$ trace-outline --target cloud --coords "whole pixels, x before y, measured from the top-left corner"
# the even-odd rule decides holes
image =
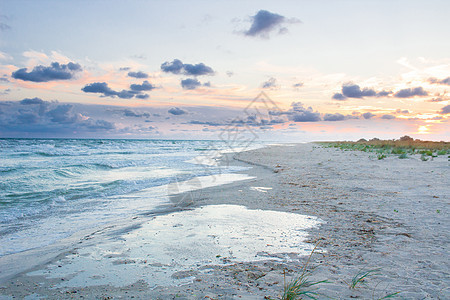
[[[354,113],[353,111],[351,115],[346,115],[345,118],[348,119],[360,119],[360,118],[359,114],[354,114]]]
[[[171,107],[168,111],[170,114],[175,115],[180,115],[187,114],[187,111],[184,110],[180,108],[176,107],[172,108]]]
[[[228,125],[223,123],[211,121],[205,121],[191,120],[193,121],[189,121],[188,124],[196,125],[200,125],[215,126],[221,126]]]
[[[332,97],[332,99],[342,101],[342,100],[346,100],[348,98],[341,93],[335,93]]]
[[[380,97],[387,96],[392,93],[388,91],[384,91],[377,92],[373,89],[365,88],[361,89],[359,85],[355,84],[344,84],[342,87],[342,92],[340,93],[335,93],[332,97],[332,99],[342,101],[342,100],[346,100],[348,98],[356,98],[360,99],[366,97]]]
[[[281,116],[285,115],[290,121],[299,122],[314,122],[321,121],[321,116],[319,112],[314,112],[312,107],[305,108],[301,102],[292,102],[290,109],[286,111],[276,110],[269,111],[269,115],[274,116]]]
[[[376,92],[372,89],[364,88],[362,91],[358,85],[345,85],[343,86],[342,87],[342,93],[345,97],[352,98],[362,98],[366,96],[369,97],[376,96]]]
[[[387,91],[382,91],[378,92],[376,96],[379,97],[383,97],[388,96],[393,92]]]
[[[137,84],[133,84],[130,86],[131,90],[123,90],[119,92],[114,90],[110,88],[106,82],[97,82],[89,84],[82,88],[81,90],[86,93],[96,93],[103,94],[104,97],[118,97],[122,99],[130,99],[134,97],[141,99],[147,99],[149,96],[146,94],[142,94],[140,92],[154,89],[155,87],[147,81],[144,81],[141,85]]]
[[[124,116],[130,117],[143,118],[141,117],[147,118],[151,117],[149,113],[138,113],[130,109],[124,109],[123,112]]]
[[[446,77],[448,78],[440,79],[442,80],[435,78],[429,78],[428,80],[430,83],[437,84],[450,85],[450,77]]]
[[[242,118],[238,117],[228,121],[224,120],[219,122],[215,121],[207,121],[191,120],[185,124],[198,125],[202,125],[214,127],[224,126],[228,126],[232,125],[238,127],[245,126],[258,127],[261,129],[274,129],[268,125],[279,124],[286,123],[286,120],[280,119],[266,119],[260,118],[256,115],[248,115]]]
[[[45,103],[45,101],[39,98],[35,97],[36,98],[26,98],[20,101],[20,104],[24,105],[28,105],[41,104]]]
[[[147,94],[139,94],[135,96],[138,100],[139,99],[144,100],[149,98],[150,96]]]
[[[256,127],[260,127],[260,129],[274,129],[268,125],[284,123],[286,121],[279,119],[271,119],[271,120],[263,118],[255,114],[251,114],[253,115],[247,115],[246,118],[240,119],[236,119],[231,122],[231,124],[238,125],[246,125]]]
[[[118,94],[119,93],[115,91],[108,87],[108,84],[105,82],[96,82],[87,85],[81,89],[83,92],[90,93],[100,93],[104,95],[105,96],[117,96]]]
[[[46,67],[41,65],[34,67],[32,71],[27,72],[27,68],[23,68],[16,71],[12,73],[12,78],[19,79],[24,81],[41,82],[46,82],[56,80],[68,80],[73,78],[75,73],[81,71],[82,69],[80,65],[75,63],[70,62],[67,64],[59,64],[58,62],[54,62],[48,67]]]
[[[305,108],[304,108],[302,103],[300,102],[294,102],[291,104],[291,108],[289,116],[290,120],[294,121],[295,122],[316,122],[321,120],[320,113],[318,112],[314,112],[312,108],[311,107]]]
[[[0,52],[0,60],[11,60],[13,59],[12,56],[1,51]],[[2,76],[6,77],[7,75],[5,74]]]
[[[0,31],[5,31],[11,29],[11,28],[8,24],[1,22],[0,23]]]
[[[104,120],[93,120],[89,119],[82,125],[92,131],[106,130],[107,131],[112,130],[116,128],[114,123]]]
[[[189,78],[187,79],[181,80],[181,85],[183,89],[191,90],[195,89],[200,86],[202,85],[201,82],[196,79],[193,79]]]
[[[4,31],[9,30],[12,28],[9,25],[4,22],[4,21],[8,22],[10,18],[6,15],[0,15],[0,31]]]
[[[81,116],[79,114],[75,114],[71,111],[73,110],[73,105],[69,104],[63,104],[59,105],[55,108],[49,111],[47,114],[52,122],[63,124],[74,123],[81,120]]]
[[[46,111],[48,107],[50,104],[50,102],[45,101],[39,98],[35,97],[36,98],[26,98],[20,101],[19,103],[22,105],[39,105],[39,109],[38,113],[39,115],[43,115]]]
[[[343,115],[339,113],[336,113],[332,114],[328,113],[324,115],[323,120],[326,121],[342,121],[346,119],[347,118]]]
[[[199,76],[202,75],[212,75],[214,74],[214,70],[210,67],[202,63],[200,63],[195,65],[189,64],[184,64],[185,75]]]
[[[118,94],[116,94],[119,98],[124,99],[129,99],[133,98],[136,94],[135,92],[128,90],[123,90],[119,92],[115,92]]]
[[[26,98],[20,101],[14,101],[8,102],[8,105],[1,108],[6,110],[0,116],[0,136],[7,137],[69,137],[76,136],[85,137],[88,132],[109,131],[115,129],[115,124],[106,120],[96,119],[80,113],[80,109],[84,113],[99,113],[98,107],[94,106],[75,104],[61,104],[56,101],[49,102],[38,98]]]
[[[88,125],[86,122],[88,118],[84,118],[80,113],[76,113],[73,111],[74,105],[70,104],[57,104],[57,102],[53,103],[37,98],[27,98],[15,103],[21,106],[30,106],[30,109],[25,110],[18,108],[16,114],[12,112],[12,118],[10,121],[11,125],[15,124],[14,119],[18,121],[21,124],[35,124],[39,123],[40,125],[57,124],[74,124],[76,123],[83,126]]]
[[[203,63],[193,64],[186,64],[182,63],[182,61],[178,59],[175,59],[171,62],[165,62],[161,65],[161,69],[163,72],[177,74],[182,74],[191,76],[214,75],[215,71],[211,67],[207,66]]]
[[[137,92],[144,91],[150,91],[156,88],[155,87],[155,86],[148,82],[149,81],[144,81],[143,83],[139,85],[140,84],[132,84],[130,85],[130,89],[133,91],[139,91]]]
[[[450,105],[448,105],[444,107],[441,109],[442,110],[438,112],[441,114],[450,114]]]
[[[301,21],[294,19],[287,20],[284,16],[264,10],[259,10],[255,15],[251,17],[252,23],[249,29],[243,32],[246,36],[257,37],[268,38],[270,33],[278,30],[278,34],[282,34],[288,31],[286,27],[283,27],[284,24],[289,23],[297,23]]]
[[[377,115],[370,113],[372,112],[365,112],[367,113],[363,113],[362,115],[364,119],[370,119],[375,116]]]
[[[272,77],[270,78],[262,84],[262,88],[269,89],[278,87],[277,86],[276,79]]]
[[[164,72],[168,73],[179,74],[183,69],[184,65],[180,60],[176,59],[175,59],[171,62],[164,62],[161,66],[161,70]]]
[[[398,109],[397,108],[396,113],[409,114],[410,113],[409,110],[404,110]]]
[[[6,89],[2,91],[0,89],[0,95],[6,95],[10,93],[11,91],[11,89]]]
[[[16,114],[16,118],[19,124],[34,124],[38,123],[40,119],[39,115],[35,112],[32,112],[23,110],[19,110],[17,116]]]
[[[428,102],[440,102],[447,101],[448,99],[440,97],[435,97],[437,98],[432,98],[429,100],[426,101]]]
[[[390,119],[395,119],[396,117],[392,115],[386,114],[382,116],[381,119],[392,120]]]
[[[312,112],[306,111],[305,112],[299,113],[297,113],[293,115],[291,120],[295,122],[316,122],[321,120],[320,118],[320,114]]]
[[[137,54],[131,55],[132,58],[136,58],[142,60],[146,60],[147,58],[147,56],[146,55],[141,53],[142,54]]]
[[[304,83],[303,82],[300,82],[293,84],[294,89],[295,88],[299,88],[304,86]]]
[[[130,77],[141,79],[150,77],[148,75],[148,74],[141,71],[137,71],[139,72],[129,72],[127,75]]]
[[[394,95],[394,97],[401,98],[408,98],[418,96],[426,96],[429,94],[421,87],[418,87],[414,88],[410,88],[404,89],[397,91]]]

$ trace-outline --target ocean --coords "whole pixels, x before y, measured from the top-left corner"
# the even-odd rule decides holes
[[[188,182],[198,178],[206,178],[220,174],[232,174],[247,168],[235,166],[222,167],[216,164],[217,157],[224,152],[236,151],[223,141],[173,140],[45,139],[0,139],[0,256],[16,253],[52,244],[77,232],[143,213],[150,212],[160,205],[169,202],[168,193],[176,193],[179,182]],[[247,149],[261,147],[263,143],[252,143]],[[200,188],[202,183],[198,183],[196,188]]]

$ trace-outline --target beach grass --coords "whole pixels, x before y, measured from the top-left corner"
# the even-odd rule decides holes
[[[394,292],[396,293],[392,293],[385,296],[377,299],[378,300],[388,299],[396,297],[399,293],[400,295],[400,292]]]
[[[371,276],[379,274],[380,268],[376,268],[378,269],[365,270],[361,270],[354,276],[353,277],[350,282],[346,282],[350,289],[354,289],[358,287],[359,285],[363,284],[366,279]]]
[[[303,267],[302,272],[299,276],[295,278],[286,285],[286,281],[284,285],[284,290],[281,300],[288,300],[303,299],[304,296],[310,299],[318,299],[315,297],[320,295],[317,291],[317,285],[328,282],[327,280],[315,281],[309,280],[312,272],[307,270],[310,260],[319,243],[317,243],[314,248],[311,252],[306,262]]]
[[[327,280],[320,281],[314,282],[308,280],[308,272],[300,276],[286,285],[283,293],[282,300],[289,300],[302,299],[303,295],[311,299],[318,299],[315,297],[319,295],[316,290],[312,286],[327,282]]]
[[[396,155],[399,159],[404,159],[416,154],[421,155],[421,160],[425,161],[438,156],[450,154],[450,142],[446,142],[442,141],[438,142],[432,141],[423,141],[418,139],[414,139],[408,136],[404,136],[396,140],[382,140],[375,138],[368,140],[362,139],[355,141],[318,142],[321,146],[329,148],[337,148],[346,151],[355,151],[372,152],[376,154],[379,161],[385,158],[389,155]]]

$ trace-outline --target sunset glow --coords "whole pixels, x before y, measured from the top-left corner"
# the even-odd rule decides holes
[[[176,1],[177,9],[170,9],[172,4],[160,1],[116,3],[108,13],[102,13],[104,1],[57,4],[53,1],[26,2],[3,1],[0,6],[3,11],[0,47],[0,137],[87,137],[184,138],[213,139],[235,118],[240,118],[266,139],[294,141],[324,140],[333,139],[336,132],[343,138],[371,137],[390,138],[394,135],[424,135],[433,140],[449,140],[448,122],[450,98],[446,93],[450,83],[450,40],[442,38],[450,24],[447,15],[450,5],[442,0],[430,5],[421,1],[398,1],[394,3],[347,1],[291,1],[278,4],[267,1],[249,1],[238,10],[225,1],[211,3],[195,2],[191,4]],[[254,116],[246,115],[245,108],[263,91],[276,105],[265,112],[269,118],[271,109],[279,110],[276,118],[253,122]],[[268,20],[257,19],[276,15],[281,17]],[[177,115],[169,112],[170,108],[178,108]],[[44,13],[29,17],[37,9]],[[364,23],[356,16],[365,15]]]

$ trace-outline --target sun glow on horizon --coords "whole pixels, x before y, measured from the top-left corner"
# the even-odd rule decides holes
[[[432,133],[430,131],[429,125],[422,125],[418,127],[417,130],[416,134],[428,134]]]

